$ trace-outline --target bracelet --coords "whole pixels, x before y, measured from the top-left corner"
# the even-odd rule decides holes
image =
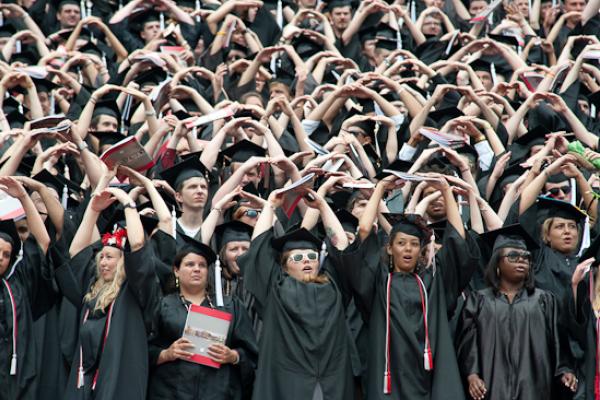
[[[154,110],[150,110],[152,111],[145,111],[145,116],[148,117],[156,116],[156,111]]]
[[[81,151],[83,151],[89,148],[88,144],[84,141],[80,142],[82,143],[77,144],[78,149]]]
[[[483,135],[480,136],[474,140],[474,144],[476,144],[487,140],[487,138]]]
[[[216,36],[225,36],[226,34],[226,32],[222,31],[218,31],[216,34]]]
[[[136,204],[136,203],[132,201],[124,205],[123,206],[124,209],[130,208],[133,209],[137,209]]]
[[[219,213],[220,214],[222,214],[222,209],[215,207],[214,206],[211,210],[211,211],[215,211]]]

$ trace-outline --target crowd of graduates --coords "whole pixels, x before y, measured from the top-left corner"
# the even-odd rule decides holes
[[[481,400],[600,399],[600,207],[600,0],[130,0],[11,0],[0,5],[0,400],[66,399],[133,400],[352,400],[356,399]],[[198,349],[184,332],[191,314],[200,309],[230,320],[225,340]],[[140,167],[132,161],[146,157],[151,161]]]

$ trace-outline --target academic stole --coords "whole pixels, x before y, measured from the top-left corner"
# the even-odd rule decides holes
[[[392,389],[391,368],[390,364],[391,354],[391,350],[390,341],[391,337],[390,333],[391,307],[391,296],[392,280],[393,274],[388,272],[388,278],[386,294],[386,334],[385,365],[383,391],[384,394],[391,394]],[[425,333],[425,343],[423,356],[424,358],[424,369],[430,372],[433,368],[433,360],[429,337],[428,322],[428,314],[429,310],[428,301],[428,294],[425,285],[421,278],[417,273],[413,273],[413,274],[418,284],[423,315],[423,321]]]
[[[110,304],[108,312],[107,318],[104,329],[100,359],[101,359],[105,346],[107,338],[110,328],[112,316],[113,311],[114,301]],[[80,345],[80,356],[78,372],[77,389],[83,388],[84,384],[83,353],[82,345]],[[99,366],[95,372],[93,377],[92,386],[92,390],[95,390],[99,373]],[[89,308],[87,308],[83,320],[83,324],[87,321],[89,314]]]
[[[16,304],[12,289],[10,285],[6,279],[2,279],[3,282],[8,292],[11,305],[12,317],[12,353],[10,371],[10,375],[16,375],[17,369],[17,341],[18,325]]]

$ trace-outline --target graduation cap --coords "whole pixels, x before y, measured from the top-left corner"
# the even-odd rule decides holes
[[[253,227],[242,222],[236,220],[218,225],[215,229],[214,234],[216,238],[216,245],[219,252],[227,243],[237,241],[250,241],[253,231]]]
[[[29,110],[25,105],[21,103],[13,97],[11,96],[3,100],[3,110],[5,113],[9,113],[16,110],[17,112],[20,108],[21,109],[23,114],[26,114]]]
[[[160,21],[160,14],[156,11],[152,9],[142,9],[129,17],[129,24],[133,31],[140,33],[139,32],[143,31],[145,24],[151,22],[156,22]]]
[[[183,244],[179,247],[178,252],[189,251],[204,257],[208,265],[212,264],[217,260],[217,256],[213,250],[208,246],[184,234],[180,234],[179,237],[183,239]]]
[[[464,115],[464,113],[455,106],[451,106],[436,110],[430,112],[428,116],[437,123],[441,126],[450,120]]]
[[[99,140],[99,149],[107,145],[111,146],[128,137],[120,133],[115,131],[96,131],[90,133]]]
[[[355,216],[345,209],[341,209],[337,211],[336,210],[335,214],[342,226],[345,232],[356,233],[359,224],[359,220]]]
[[[102,100],[96,104],[93,114],[92,119],[101,115],[107,115],[111,116],[115,118],[119,121],[121,120],[121,113],[118,105],[115,100]]]
[[[81,47],[78,51],[82,53],[95,55],[101,58],[106,55],[105,54],[103,50],[102,50],[95,44],[90,41],[88,41],[85,45]]]
[[[13,110],[6,115],[6,118],[12,130],[13,129],[23,128],[25,124],[28,120],[25,116],[16,110]]]
[[[33,179],[44,184],[49,187],[53,188],[58,193],[59,197],[62,195],[65,187],[65,185],[69,193],[79,194],[81,189],[79,185],[63,176],[62,174],[52,175],[48,170],[44,169],[32,177]]]
[[[440,153],[436,153],[429,161],[426,165],[430,167],[434,167],[440,169],[442,173],[451,175],[458,174],[458,168],[451,163],[448,158]]]
[[[514,182],[521,176],[525,173],[526,169],[518,163],[514,164],[510,165],[506,168],[501,176],[498,180],[496,186],[498,188],[501,190],[503,186]]]
[[[184,182],[189,179],[196,177],[200,177],[206,179],[208,182],[210,179],[209,172],[199,159],[196,157],[191,157],[175,165],[168,169],[164,170],[160,173],[161,177],[170,184],[170,186],[178,192],[180,191]]]
[[[347,209],[350,200],[353,194],[353,191],[342,190],[331,194],[327,197],[331,200],[330,201],[333,206],[332,209]]]
[[[49,93],[53,90],[59,87],[58,85],[51,81],[47,79],[42,79],[32,78],[32,80],[39,94],[41,92]]]
[[[377,35],[377,28],[378,27],[370,25],[372,26],[366,26],[360,29],[358,33],[358,36],[361,43],[363,43],[366,41],[371,40],[375,40],[375,39]]]
[[[40,57],[38,53],[32,49],[27,49],[19,53],[13,53],[10,59],[10,63],[19,62],[29,65],[37,65],[38,61],[39,61]]]
[[[483,233],[481,237],[484,243],[493,244],[493,252],[506,247],[525,248],[530,250],[534,250],[539,248],[537,241],[531,237],[523,227],[521,224],[513,224],[491,231]]]
[[[293,38],[291,43],[300,57],[303,59],[306,59],[323,50],[323,47],[315,42],[305,35],[298,35],[297,37]]]
[[[0,220],[0,239],[8,242],[12,245],[10,261],[10,266],[14,262],[21,247],[20,239],[15,223],[11,218],[7,220]]]
[[[283,84],[291,88],[296,77],[295,71],[290,71],[291,65],[286,65],[276,69],[275,76],[270,83],[278,82]]]
[[[152,85],[156,86],[162,82],[167,78],[167,73],[161,68],[156,67],[148,70],[137,76],[134,80],[141,88],[145,85]]]
[[[518,48],[520,45],[518,40],[517,37],[511,35],[493,34],[489,33],[488,36],[491,39],[498,42],[506,44],[510,46],[515,46],[513,47]]]
[[[358,1],[348,0],[331,0],[329,1],[322,1],[326,4],[325,5],[324,11],[331,12],[335,8],[346,7],[350,7],[353,9],[357,8]]]
[[[386,167],[385,168],[386,170],[390,170],[402,172],[406,172],[412,167],[413,163],[408,161],[397,159],[391,163]],[[390,173],[386,172],[381,172],[375,176],[375,179],[380,180],[384,179],[386,177],[391,175]]]
[[[222,151],[223,156],[227,157],[233,162],[244,162],[253,156],[264,157],[266,153],[266,150],[260,146],[248,140],[244,139]]]
[[[56,10],[60,10],[60,8],[66,5],[75,5],[79,7],[80,7],[80,1],[74,0],[52,0],[51,3],[55,8]]]
[[[433,231],[435,238],[435,242],[439,244],[443,242],[448,221],[445,219],[440,221],[428,224],[428,228],[429,228]]]
[[[519,137],[512,144],[510,150],[512,152],[511,161],[524,160],[528,157],[532,147],[538,145],[544,145],[546,141],[546,135],[552,132],[543,125],[537,125],[529,130],[526,134]]]
[[[116,225],[122,228],[126,228],[126,219],[124,209],[118,207],[103,226],[101,232],[112,232],[115,225]],[[140,215],[140,220],[142,224],[144,230],[147,235],[151,234],[157,226],[159,222],[157,218],[152,217],[143,215]]]
[[[300,228],[286,234],[277,238],[273,238],[271,243],[273,248],[280,252],[283,252],[295,249],[309,249],[318,250],[321,248],[322,242],[313,234],[304,228]]]
[[[0,38],[8,38],[14,35],[17,31],[15,27],[12,23],[9,23],[5,22],[4,24],[0,26]]]
[[[419,238],[422,247],[424,245],[430,240],[432,233],[431,229],[425,225],[423,218],[415,214],[393,213],[382,213],[382,214],[392,226],[392,232],[401,232]]]
[[[544,196],[538,196],[538,209],[545,213],[545,219],[550,218],[557,217],[575,221],[579,224],[583,222],[587,216],[585,212],[568,202]]]

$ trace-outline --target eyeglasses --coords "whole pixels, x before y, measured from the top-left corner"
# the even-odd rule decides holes
[[[565,186],[564,186],[553,188],[548,190],[549,193],[554,196],[559,195],[560,191],[561,191],[565,194],[569,194],[571,191],[571,186],[567,185]]]
[[[318,252],[310,252],[306,253],[296,253],[289,256],[287,260],[295,262],[300,262],[304,260],[305,256],[309,260],[313,260],[311,261],[317,260],[318,256]]]
[[[249,209],[244,212],[244,214],[247,216],[251,218],[255,218],[258,217],[262,210],[259,210]]]
[[[517,262],[520,258],[524,261],[529,263],[531,260],[531,253],[527,251],[523,252],[509,252],[508,254],[501,256],[507,258],[509,262]]]

